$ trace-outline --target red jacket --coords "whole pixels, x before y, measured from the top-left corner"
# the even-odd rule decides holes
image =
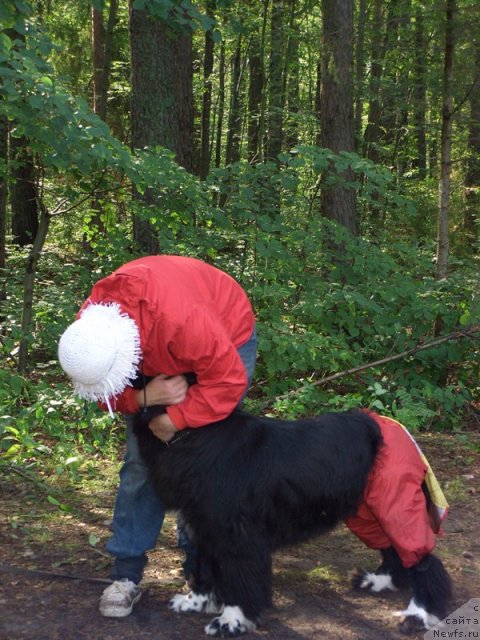
[[[383,441],[369,476],[363,500],[355,516],[346,519],[347,526],[368,546],[375,549],[382,549],[394,546],[405,567],[411,567],[435,548],[435,537],[427,511],[422,485],[428,470],[414,441],[402,426],[394,420],[372,413],[372,416],[380,427]]]
[[[224,418],[236,407],[246,389],[247,376],[237,349],[249,340],[254,327],[254,314],[246,293],[234,279],[220,270],[193,258],[161,255],[141,258],[128,263],[95,284],[82,309],[91,303],[116,302],[136,323],[139,329],[143,360],[141,367],[146,377],[160,374],[173,375],[195,372],[198,383],[189,388],[185,401],[166,409],[176,428],[197,427]],[[123,413],[133,413],[139,409],[132,388],[128,387],[112,401],[112,408]]]

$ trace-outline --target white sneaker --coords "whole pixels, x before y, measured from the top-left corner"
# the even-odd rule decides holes
[[[104,591],[101,597],[99,605],[100,614],[106,617],[123,617],[127,616],[132,612],[134,605],[138,602],[141,597],[141,590],[135,583],[125,578],[115,581],[108,587]]]

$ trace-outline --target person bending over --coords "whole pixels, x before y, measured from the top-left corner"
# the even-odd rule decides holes
[[[112,583],[102,594],[99,607],[101,614],[108,617],[123,617],[129,615],[141,596],[140,584],[147,561],[147,551],[154,548],[163,523],[165,512],[150,482],[147,469],[141,460],[132,427],[133,415],[144,406],[167,405],[166,413],[151,420],[149,427],[158,438],[167,443],[186,426],[196,428],[223,419],[241,404],[251,383],[255,366],[256,348],[255,318],[250,301],[241,286],[226,273],[197,259],[178,256],[159,255],[140,258],[127,263],[95,284],[73,323],[68,327],[59,340],[58,353],[61,366],[72,382],[77,395],[87,400],[96,401],[112,415],[118,411],[126,416],[126,453],[121,470],[112,523],[112,535],[105,548],[114,558],[111,574]],[[184,573],[187,581],[195,553],[180,525],[177,544],[185,551]],[[145,381],[144,389],[135,388],[133,380],[139,378]],[[194,374],[195,383],[189,386],[186,374]]]

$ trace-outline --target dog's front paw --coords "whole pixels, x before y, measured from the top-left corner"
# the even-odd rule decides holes
[[[240,607],[232,606],[226,606],[221,616],[215,618],[204,628],[207,635],[219,637],[234,637],[245,634],[256,629],[256,625],[245,617]]]
[[[192,591],[187,594],[176,594],[170,601],[169,608],[177,613],[190,612],[202,612],[207,606],[209,599],[208,595],[199,594]]]

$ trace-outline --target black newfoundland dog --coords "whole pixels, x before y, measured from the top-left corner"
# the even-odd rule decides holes
[[[355,514],[363,496],[368,476],[383,440],[376,421],[364,413],[333,413],[309,419],[287,421],[253,416],[238,410],[222,421],[199,428],[180,431],[169,444],[164,444],[151,433],[148,424],[153,416],[164,410],[160,407],[151,407],[138,414],[135,429],[142,456],[149,469],[159,497],[166,509],[179,512],[197,549],[197,565],[190,594],[176,594],[169,606],[177,612],[193,611],[217,614],[205,628],[207,636],[236,636],[255,629],[261,612],[272,604],[272,552],[281,547],[298,543],[332,530],[338,523]],[[408,569],[404,568],[396,551],[391,547],[382,551],[383,561],[376,573],[358,574],[355,580],[357,586],[376,592],[410,584],[414,594],[400,626],[407,633],[431,627],[446,615],[450,593],[450,580],[440,560],[429,553],[418,564]]]

